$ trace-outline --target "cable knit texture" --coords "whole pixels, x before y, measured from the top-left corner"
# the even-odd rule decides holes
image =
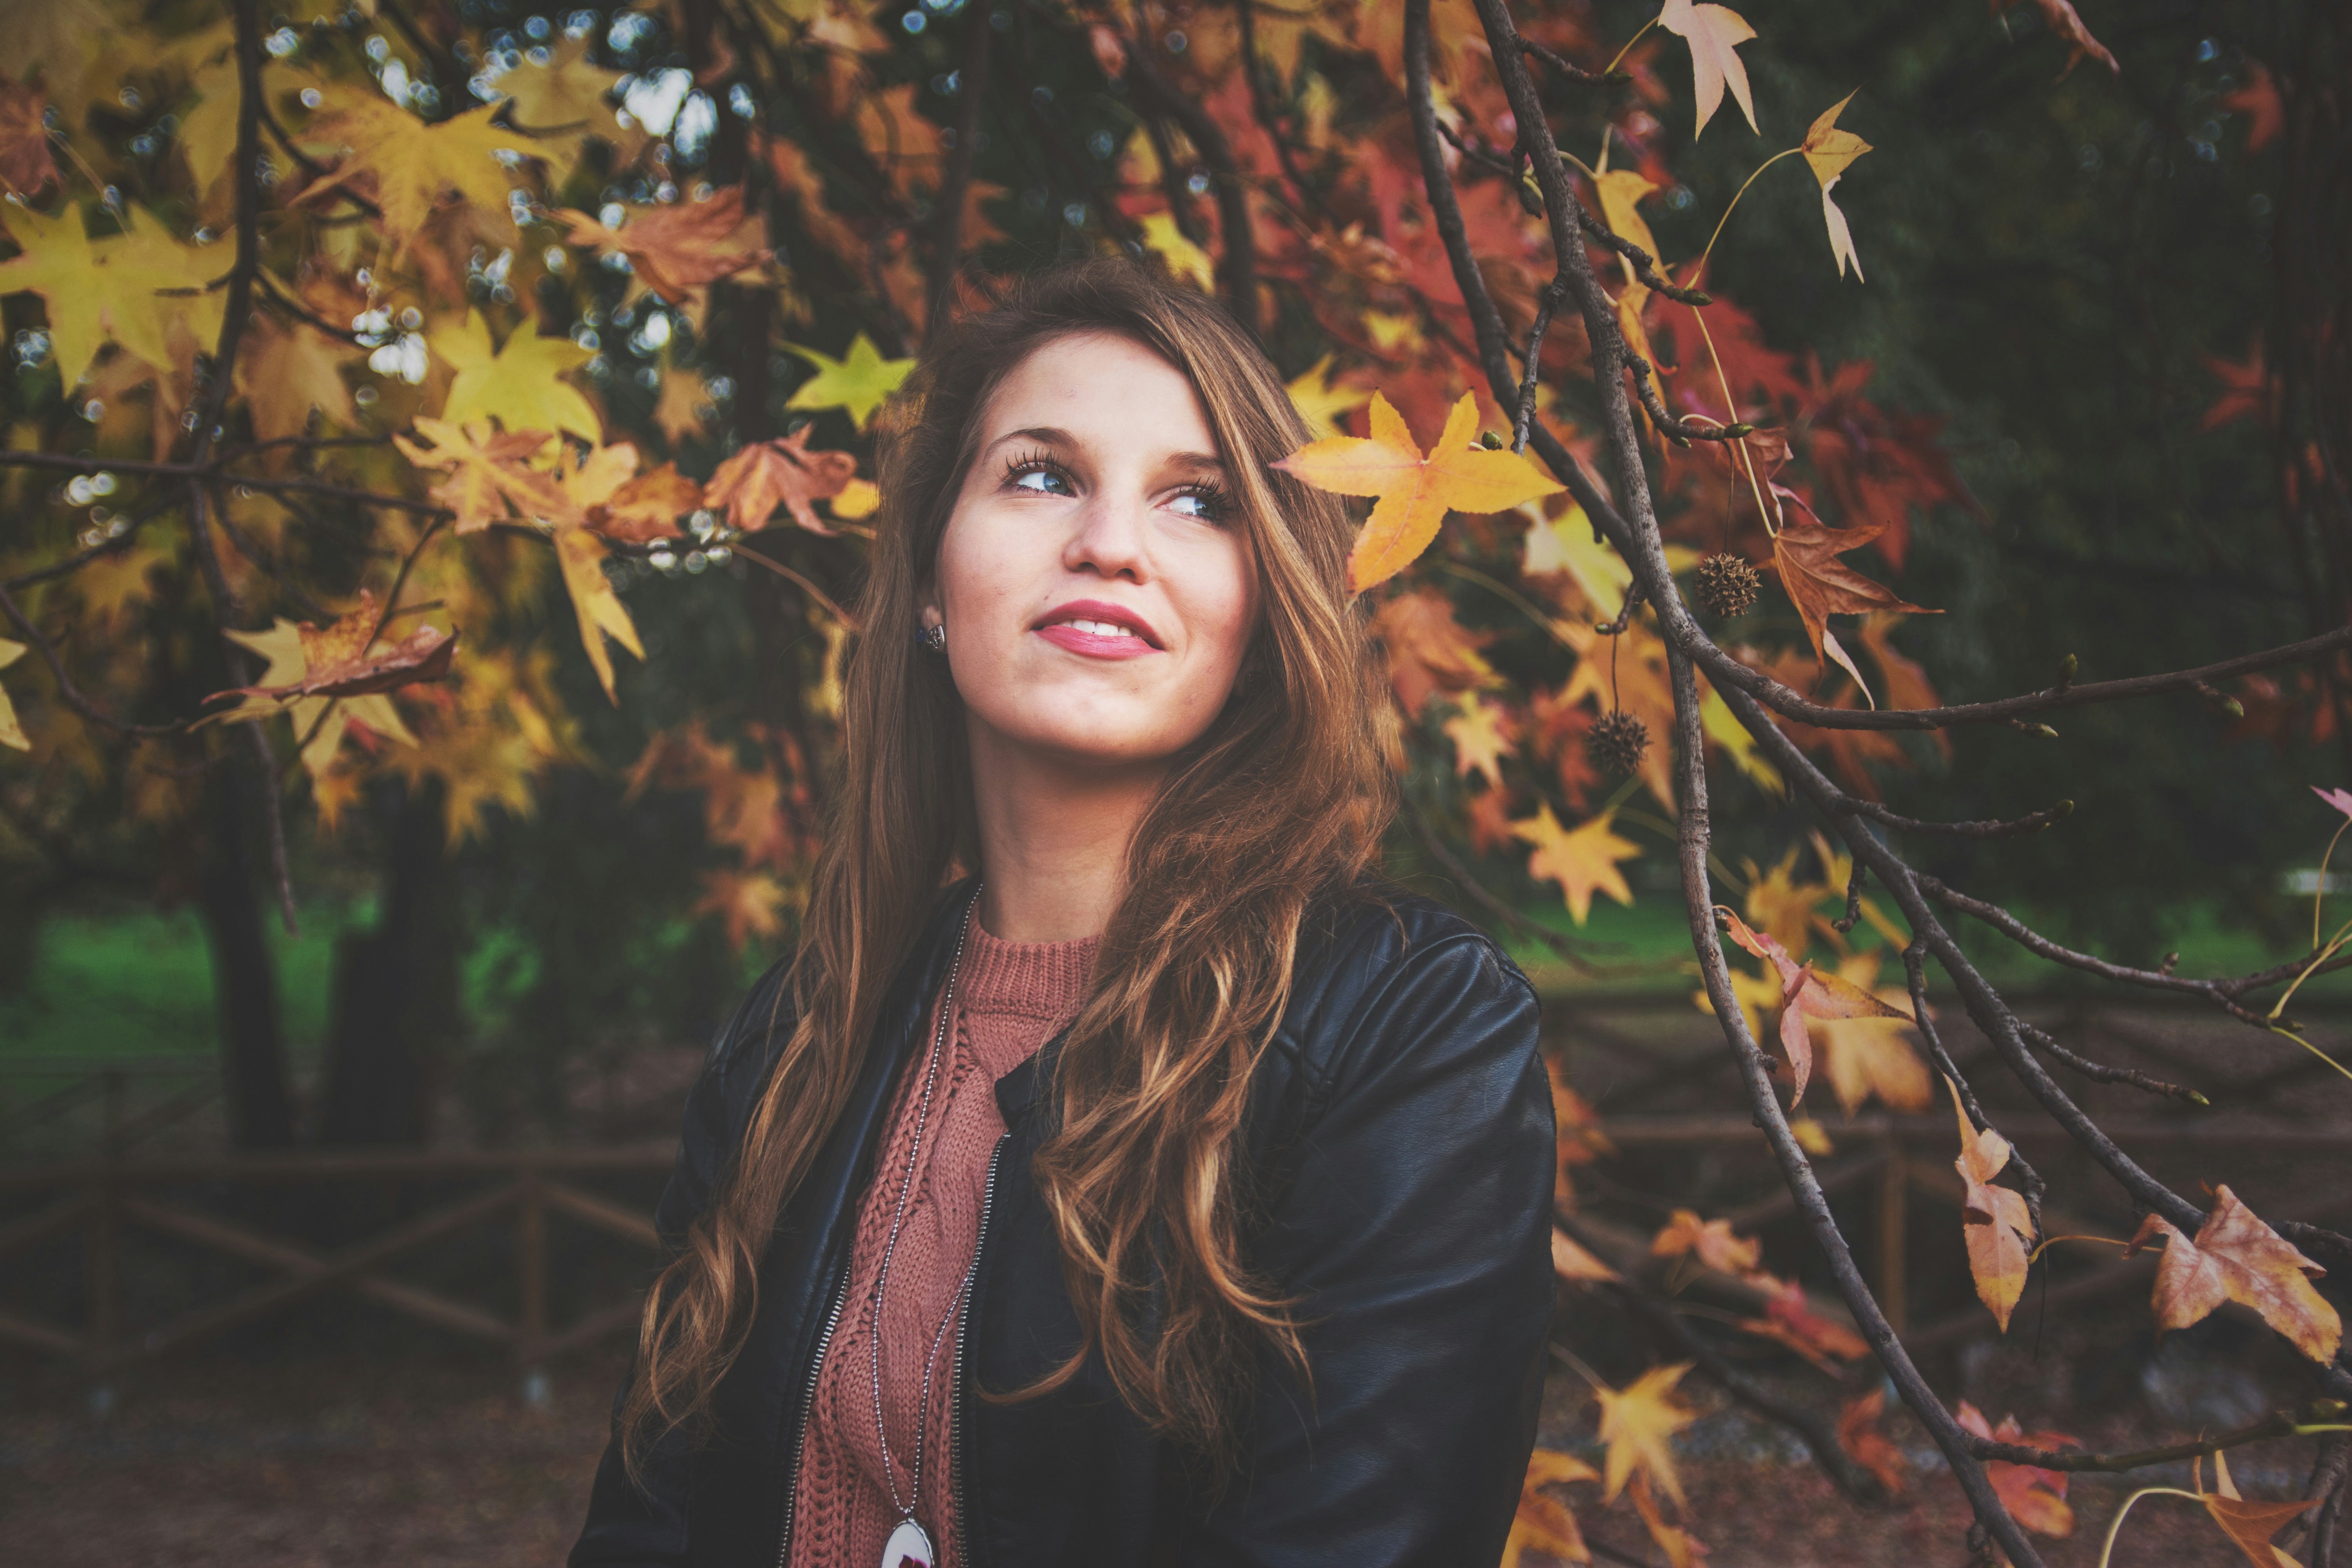
[[[927,1356],[932,1363],[919,1518],[947,1566],[961,1560],[952,1511],[950,1415],[958,1327],[950,1320],[975,1247],[990,1162],[1004,1126],[992,1087],[1074,1017],[1081,1003],[1099,939],[1045,943],[1004,942],[988,935],[974,920],[954,991],[957,1017],[939,1074],[907,1210],[891,1265],[880,1323],[881,1405],[898,1498],[912,1496],[916,1433]],[[893,1505],[877,1436],[870,1352],[875,1342],[873,1291],[907,1170],[940,1004],[935,1000],[923,1041],[897,1090],[890,1134],[860,1207],[844,1312],[823,1363],[798,1479],[790,1562],[793,1568],[875,1568],[901,1513]]]

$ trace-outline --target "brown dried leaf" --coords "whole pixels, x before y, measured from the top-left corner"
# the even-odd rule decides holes
[[[677,519],[702,505],[703,486],[678,472],[671,462],[625,481],[604,501],[588,509],[586,527],[618,542],[637,543],[680,535]]]
[[[2023,1194],[1993,1184],[1993,1179],[2009,1162],[2011,1151],[2007,1141],[1994,1129],[1973,1130],[1958,1097],[1958,1086],[1948,1079],[1959,1127],[1961,1151],[1954,1164],[1964,1183],[1963,1226],[1971,1270],[1980,1298],[2004,1331],[2022,1290],[2028,1266],[2028,1249],[2033,1232],[2030,1211]]]
[[[720,464],[705,488],[702,503],[714,510],[725,509],[730,527],[749,532],[763,528],[780,506],[788,510],[800,526],[823,536],[834,533],[810,503],[837,495],[856,478],[856,458],[847,452],[806,450],[813,426],[805,426],[790,437],[748,446]]]
[[[305,668],[301,679],[279,685],[237,688],[215,693],[207,700],[247,695],[282,701],[309,697],[346,698],[385,692],[417,682],[440,680],[447,675],[458,636],[423,626],[394,647],[370,656],[378,614],[371,592],[362,589],[357,608],[321,629],[305,621],[299,628]]]
[[[624,255],[646,286],[672,304],[698,304],[709,284],[762,263],[771,253],[755,243],[754,219],[747,223],[740,186],[729,185],[705,200],[634,208],[621,227],[614,228],[585,213],[565,208],[555,215],[566,224],[571,244],[593,247],[603,255]]]
[[[2309,1283],[2326,1271],[2265,1225],[2223,1184],[2215,1189],[2215,1204],[2193,1243],[2160,1215],[2148,1215],[2126,1250],[2129,1257],[2159,1235],[2167,1238],[2152,1300],[2159,1331],[2187,1327],[2201,1320],[2227,1300],[2250,1307],[2306,1355],[2325,1364],[2333,1359],[2342,1342],[2342,1322],[2337,1311]]]
[[[1780,529],[1774,541],[1773,558],[1784,589],[1798,610],[1817,658],[1834,657],[1867,693],[1868,687],[1859,669],[1828,633],[1825,617],[1833,614],[1865,614],[1885,610],[1941,614],[1912,604],[1837,560],[1838,555],[1877,539],[1890,525],[1885,521],[1833,531],[1815,521],[1790,522]]]
[[[23,197],[32,197],[57,179],[58,172],[52,157],[44,120],[47,100],[42,89],[19,83],[0,72],[0,186]]]

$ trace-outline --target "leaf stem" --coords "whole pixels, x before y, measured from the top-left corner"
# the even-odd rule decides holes
[[[1731,387],[1700,308],[1692,305],[1690,310],[1706,348],[1726,401],[1727,420],[1737,424],[1740,417]],[[1768,506],[1746,441],[1743,437],[1736,443],[1742,468],[1748,479],[1769,536],[1777,539],[1779,529],[1774,522],[1774,510]],[[2347,826],[2352,826],[2352,818],[2347,818]]]
[[[2315,893],[2315,905],[2312,945],[2315,951],[2319,946],[2319,933],[2321,922],[2321,910],[2324,904],[2327,869],[2335,848],[2347,828],[2352,828],[2352,816],[2347,816],[2331,837],[2318,871]]]
[[[2118,1508],[2110,1524],[2098,1561],[2097,1568],[2110,1568],[2112,1554],[2121,1526],[2133,1505],[2142,1498],[2152,1495],[2169,1495],[2188,1499],[2202,1505],[2204,1500],[2197,1494],[2176,1488],[2157,1486],[2141,1489],[2128,1495]]]
[[[1700,257],[1695,264],[1687,287],[1696,287],[1698,279],[1703,273],[1713,248],[1733,212],[1747,191],[1766,170],[1783,159],[1801,153],[1803,148],[1799,146],[1788,149],[1765,161],[1746,180],[1727,206]]]

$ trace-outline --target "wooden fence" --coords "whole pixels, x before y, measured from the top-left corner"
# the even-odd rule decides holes
[[[200,1159],[131,1160],[113,1158],[0,1172],[0,1203],[48,1202],[0,1226],[0,1263],[46,1240],[78,1230],[83,1233],[83,1321],[65,1325],[0,1311],[0,1342],[66,1359],[100,1380],[130,1364],[168,1355],[287,1310],[325,1291],[345,1289],[415,1321],[508,1350],[522,1371],[635,1325],[641,1295],[557,1315],[548,1289],[550,1215],[559,1215],[648,1249],[658,1247],[651,1219],[567,1180],[596,1173],[667,1172],[675,1159],[669,1145],[632,1148],[492,1152],[299,1152]],[[470,1179],[488,1184],[333,1251],[322,1251],[219,1214],[162,1201],[161,1189],[195,1185],[238,1191],[331,1183],[395,1185]],[[143,1229],[272,1271],[275,1278],[154,1322],[128,1322],[122,1309],[123,1261],[130,1237]],[[511,1321],[473,1302],[392,1277],[387,1267],[430,1243],[511,1217],[517,1313]]]

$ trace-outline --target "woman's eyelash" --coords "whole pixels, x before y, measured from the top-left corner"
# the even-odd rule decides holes
[[[1184,493],[1193,496],[1202,503],[1203,516],[1211,520],[1223,521],[1229,517],[1233,509],[1231,496],[1223,486],[1213,479],[1203,479],[1188,486]]]
[[[1052,473],[1075,486],[1075,481],[1067,469],[1042,450],[1034,450],[1024,454],[1017,454],[1008,459],[1003,477],[1005,483],[1030,470],[1042,469]]]

